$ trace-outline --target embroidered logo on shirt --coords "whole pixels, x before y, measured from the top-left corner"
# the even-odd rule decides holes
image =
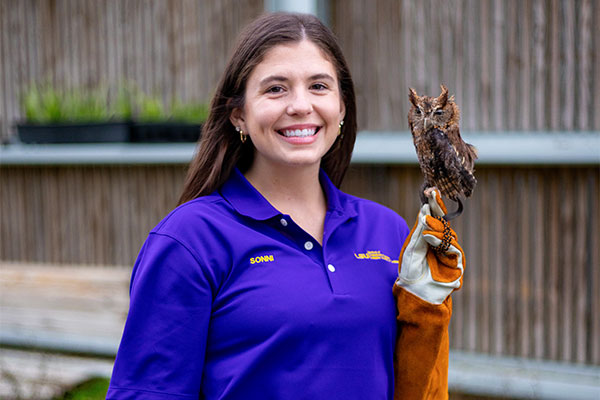
[[[250,262],[251,264],[255,264],[267,262],[273,262],[274,260],[274,256],[272,255],[262,255],[264,256],[259,256],[250,258]]]
[[[374,251],[368,251],[365,253],[354,253],[355,258],[360,259],[379,260],[383,260],[392,263],[399,263],[399,261],[395,259],[393,260],[388,256],[382,253],[378,250]]]

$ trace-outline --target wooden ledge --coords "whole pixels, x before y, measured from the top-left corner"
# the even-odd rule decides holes
[[[475,145],[479,152],[478,165],[600,165],[600,132],[482,132],[470,131],[463,134],[466,141]],[[153,164],[188,164],[193,157],[196,147],[195,143],[105,143],[103,144],[58,144],[36,145],[14,144],[0,146],[0,166],[21,165],[128,165]],[[418,164],[410,133],[406,131],[364,131],[359,132],[351,161],[358,164]]]
[[[7,346],[45,348],[62,351],[113,356],[116,352],[128,310],[130,269],[117,267],[65,266],[16,263],[0,263],[0,344]]]

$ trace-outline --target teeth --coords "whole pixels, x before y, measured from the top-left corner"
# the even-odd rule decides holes
[[[282,131],[284,136],[287,137],[302,137],[311,136],[315,134],[316,132],[316,128],[312,128],[308,129],[304,129],[288,130],[284,130]]]

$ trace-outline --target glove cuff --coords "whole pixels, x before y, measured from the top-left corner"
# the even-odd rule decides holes
[[[452,312],[452,302],[450,297],[440,305],[435,305],[428,303],[399,287],[395,286],[394,290],[397,300],[399,330],[394,359],[395,382],[394,399],[448,399],[448,364],[449,348],[448,327]]]
[[[433,304],[423,299],[406,289],[394,284],[393,292],[396,299],[398,314],[397,318],[399,322],[420,326],[427,326],[427,329],[446,329],[450,321],[452,314],[452,299],[449,295],[441,304]]]

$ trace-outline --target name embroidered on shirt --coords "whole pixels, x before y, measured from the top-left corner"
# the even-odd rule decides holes
[[[377,250],[378,251],[368,251],[365,253],[354,253],[355,258],[360,259],[379,260],[383,260],[392,263],[399,263],[399,261],[397,260],[393,260],[388,256],[384,254]]]
[[[265,255],[263,256],[259,256],[250,258],[250,262],[251,264],[255,264],[267,262],[273,262],[274,260],[274,256],[272,255]]]

